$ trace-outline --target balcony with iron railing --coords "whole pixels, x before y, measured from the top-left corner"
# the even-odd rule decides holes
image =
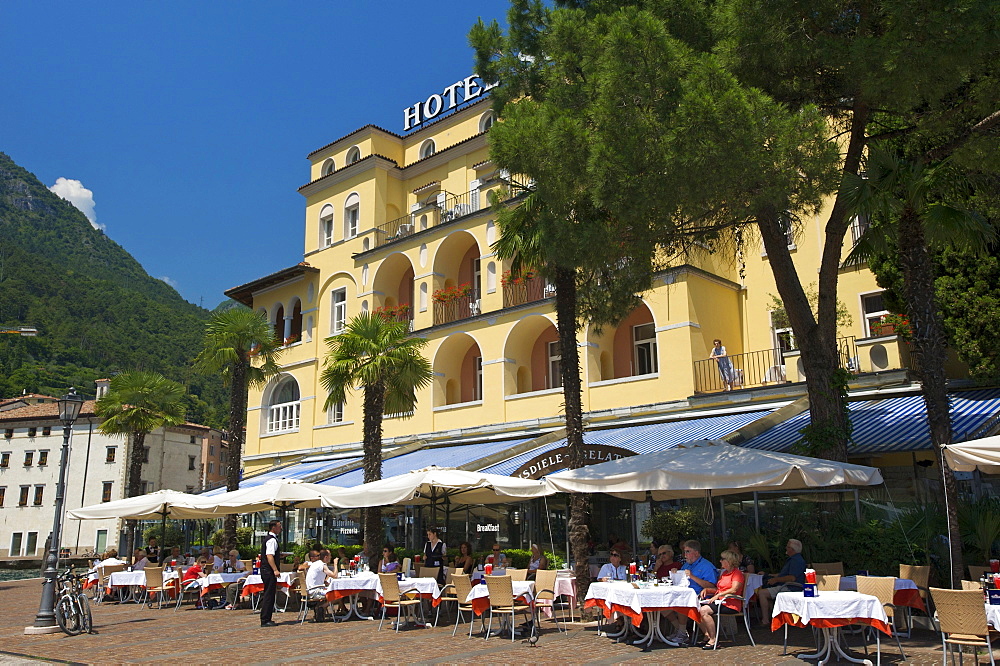
[[[773,348],[725,356],[731,365],[732,389],[760,387],[786,383],[798,378],[799,372],[787,372],[786,361],[788,356],[798,357],[798,350],[789,351],[778,348]],[[713,393],[727,390],[718,361],[714,359],[705,359],[694,362],[694,380],[695,394]],[[839,366],[855,374],[860,373],[857,344],[854,336],[848,336],[837,339]]]
[[[410,332],[414,330],[413,322],[414,314],[413,308],[407,304],[396,306],[383,306],[375,309],[374,313],[380,315],[388,321],[406,323]]]
[[[555,287],[547,283],[544,278],[538,277],[512,279],[506,276],[503,285],[503,307],[507,308],[546,299],[555,295]]]
[[[465,285],[441,290],[434,293],[434,316],[433,325],[445,324],[480,315],[482,308],[481,294],[478,289],[473,289]]]

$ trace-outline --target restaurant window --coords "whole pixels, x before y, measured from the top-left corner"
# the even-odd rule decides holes
[[[488,111],[481,116],[479,124],[479,129],[481,133],[486,132],[491,128],[495,121],[495,115],[493,111]]]
[[[861,238],[869,229],[871,220],[868,215],[858,215],[851,219],[851,225],[852,245],[856,245]]]
[[[330,406],[328,410],[327,423],[329,424],[342,423],[344,420],[344,405],[341,401]]]
[[[26,451],[24,456],[24,460],[23,465],[27,467],[31,466],[33,463],[34,451]]]
[[[298,383],[293,377],[287,376],[280,380],[271,393],[268,405],[266,432],[273,433],[293,431],[299,429],[300,419],[300,395]]]
[[[333,244],[334,238],[334,208],[330,205],[325,205],[320,214],[320,248],[328,247]]]
[[[30,486],[24,485],[20,487],[20,492],[19,497],[18,506],[27,506],[28,502],[30,490]]]
[[[8,468],[10,463],[10,458],[11,454],[8,452],[0,453],[0,468]]]
[[[189,441],[190,444],[196,444],[197,442],[196,437],[195,435],[191,435]]]
[[[107,481],[103,482],[102,493],[102,502],[110,502],[112,498],[112,494],[113,482]]]
[[[336,170],[335,161],[331,158],[327,158],[324,162],[321,169],[321,175],[324,176],[328,175]]]
[[[335,335],[342,333],[346,325],[347,314],[346,299],[346,288],[341,288],[332,291],[332,311],[331,334]]]
[[[20,532],[13,532],[11,538],[9,556],[13,557],[17,557],[21,555],[22,539],[23,534]]]
[[[44,489],[44,485],[36,485],[34,488],[34,495],[33,506],[41,506],[43,502]]]
[[[189,456],[189,463],[188,470],[195,470],[196,457],[194,456]]]
[[[38,466],[46,466],[49,453],[49,450],[43,450],[39,451]]]
[[[635,372],[637,376],[652,374],[658,372],[657,348],[655,328],[654,323],[647,323],[633,327],[634,356]]]
[[[28,428],[28,438],[32,438],[36,437],[37,433],[37,428],[35,427],[32,427]]]
[[[150,447],[146,446],[143,447],[142,458],[142,462],[145,463],[149,463],[149,459]]]
[[[43,436],[50,436],[51,434],[51,430],[52,430],[51,426],[44,426],[43,429]]]
[[[483,399],[483,380],[482,357],[477,355],[474,359],[475,379],[473,400],[479,401]]]
[[[106,448],[106,463],[114,463],[116,459],[116,453],[117,447],[110,446]]]
[[[559,341],[552,341],[548,343],[548,388],[556,388],[562,386],[561,368],[561,354]]]

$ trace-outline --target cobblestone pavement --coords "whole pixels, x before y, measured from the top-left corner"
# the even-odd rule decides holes
[[[544,621],[538,647],[499,638],[469,640],[462,632],[452,638],[452,621],[438,628],[412,629],[395,634],[388,626],[377,632],[378,622],[352,620],[344,623],[297,624],[295,612],[274,615],[280,626],[264,629],[259,626],[259,618],[248,610],[226,611],[195,610],[189,603],[182,610],[146,608],[133,604],[93,606],[95,625],[100,634],[69,637],[62,634],[24,636],[23,629],[34,621],[41,586],[37,580],[0,582],[0,664],[48,661],[56,663],[137,663],[141,662],[236,663],[294,663],[298,662],[527,664],[534,663],[604,664],[635,663],[694,664],[804,664],[793,656],[813,651],[812,631],[792,628],[789,633],[789,656],[782,656],[782,633],[755,626],[753,634],[758,646],[752,648],[742,630],[734,642],[722,642],[723,648],[714,653],[692,648],[669,648],[660,644],[648,653],[634,646],[598,637],[595,623],[574,625],[567,634],[557,634],[551,621]],[[919,630],[902,642],[910,663],[929,664],[942,662],[938,635]],[[903,663],[893,640],[883,641],[883,663]],[[857,637],[850,638],[852,645],[860,645]]]

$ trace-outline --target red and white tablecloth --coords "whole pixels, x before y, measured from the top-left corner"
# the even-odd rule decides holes
[[[891,631],[886,613],[877,597],[849,591],[821,591],[814,597],[805,597],[802,592],[783,592],[776,595],[771,626],[773,632],[785,624],[800,627],[812,626],[827,629],[845,626],[851,624],[867,624],[891,636]]]
[[[415,589],[420,598],[425,599],[432,600],[433,605],[438,606],[441,590],[435,578],[427,577],[415,577],[411,578],[405,578],[398,582],[399,591],[404,593]],[[376,578],[376,586],[375,588],[378,600],[381,602],[383,598],[383,592],[380,578]]]
[[[243,597],[262,592],[264,588],[263,578],[258,574],[250,574],[247,578],[241,593]],[[288,588],[295,584],[296,580],[296,572],[280,572],[277,576],[277,586]]]
[[[473,610],[476,615],[480,615],[489,609],[490,605],[488,586],[485,584],[475,584],[468,596],[466,602],[471,604]],[[535,583],[534,581],[512,581],[513,597],[517,600],[521,600],[526,603],[530,603],[533,599]]]
[[[893,603],[898,606],[906,606],[918,609],[926,612],[926,606],[920,595],[919,590],[915,582],[909,579],[897,578],[895,580]],[[857,591],[857,576],[843,576],[840,582],[840,591]]]
[[[374,594],[380,589],[380,580],[376,574],[368,572],[349,577],[341,572],[337,578],[327,580],[326,598],[330,601],[334,601],[370,591]]]
[[[617,613],[629,617],[633,625],[638,627],[641,623],[645,612],[673,610],[694,620],[699,619],[698,606],[698,595],[689,586],[671,585],[652,585],[636,588],[630,583],[622,581],[591,583],[585,602],[585,607],[600,607],[606,618],[611,619]]]
[[[109,577],[108,588],[132,586],[146,586],[146,577],[144,571],[138,570],[136,571],[123,571],[112,573]]]

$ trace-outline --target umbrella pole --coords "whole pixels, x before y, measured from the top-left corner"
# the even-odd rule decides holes
[[[160,540],[161,547],[166,544],[165,523],[166,525],[167,511],[165,504],[161,513],[162,513],[161,527]]]

